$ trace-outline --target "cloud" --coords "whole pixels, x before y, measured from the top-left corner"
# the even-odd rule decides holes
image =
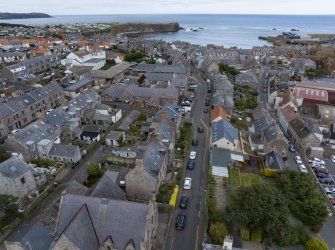
[[[205,13],[228,14],[335,14],[335,0],[321,0],[317,1],[313,0],[206,0],[121,0],[52,0],[13,0],[9,1],[1,0],[0,7],[0,11],[13,12],[43,12],[55,15],[86,14],[160,14],[183,13]]]

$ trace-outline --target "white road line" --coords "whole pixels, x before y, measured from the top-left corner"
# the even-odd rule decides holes
[[[172,249],[173,245],[174,238],[172,238],[170,250]]]

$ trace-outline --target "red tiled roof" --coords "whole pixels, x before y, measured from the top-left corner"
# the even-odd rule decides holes
[[[297,113],[295,111],[294,107],[290,106],[291,105],[286,105],[285,107],[281,109],[281,111],[283,115],[284,116],[288,123],[292,121],[293,120],[298,117]]]
[[[299,87],[295,87],[294,90],[294,95],[298,97],[300,97],[304,99],[320,101],[324,102],[328,102],[328,92],[325,90],[315,89]]]
[[[211,113],[211,119],[212,121],[218,118],[218,117],[222,117],[222,119],[228,120],[232,119],[231,118],[227,113],[224,108],[220,106],[216,106],[216,108],[215,106]]]

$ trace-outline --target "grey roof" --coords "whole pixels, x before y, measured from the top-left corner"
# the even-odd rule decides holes
[[[63,232],[60,233],[64,235],[72,242],[73,242],[78,249],[85,250],[93,250],[98,249],[100,245],[89,211],[87,205],[83,204],[82,206],[69,224],[65,227]]]
[[[106,137],[106,139],[114,140],[118,140],[120,137],[121,136],[122,136],[124,132],[120,131],[110,131]]]
[[[63,125],[64,124],[72,119],[76,119],[76,117],[75,113],[67,112],[65,107],[59,107],[55,109],[47,114],[46,113],[45,119],[47,123],[53,126]]]
[[[74,145],[58,144],[53,144],[53,145],[50,150],[49,153],[50,156],[55,156],[72,158],[78,154],[80,154],[80,149],[78,145]]]
[[[131,67],[131,64],[127,62],[123,62],[114,66],[113,66],[106,70],[95,70],[90,73],[90,74],[92,78],[96,78],[111,79],[122,73]]]
[[[253,122],[254,129],[256,133],[260,133],[261,132],[266,128],[273,122],[271,118],[267,112],[266,113],[262,107],[263,106],[260,106],[252,110]]]
[[[4,105],[10,109],[13,113],[17,112],[25,108],[25,106],[22,100],[20,98],[18,99],[11,100],[3,104]]]
[[[7,57],[20,57],[25,56],[25,54],[21,52],[4,52],[0,53],[0,58]]]
[[[233,127],[230,122],[227,121],[223,119],[220,120],[212,123],[212,138],[213,142],[215,142],[219,140],[224,138],[233,144],[236,139],[238,139],[238,129]]]
[[[231,151],[227,149],[222,149],[213,147],[211,150],[211,164],[212,166],[221,167],[226,167],[229,165],[227,164],[231,162]]]
[[[85,78],[75,83],[71,84],[63,90],[68,91],[75,91],[87,85],[88,85],[93,82],[90,78]]]
[[[23,175],[25,172],[30,171],[30,168],[28,164],[22,160],[15,157],[12,157],[1,163],[0,164],[0,174],[4,176],[5,177],[13,179],[17,178]]]
[[[142,158],[144,169],[154,177],[156,178],[157,177],[160,170],[163,165],[164,160],[166,157],[166,153],[165,151],[166,149],[164,145],[158,142],[154,141],[153,141],[146,145],[145,150],[145,151]]]
[[[59,133],[56,128],[42,121],[36,121],[23,128],[14,135],[12,135],[16,141],[25,147],[26,146],[30,143],[32,142],[37,143],[42,140],[45,139],[53,140],[53,141],[59,137]]]
[[[170,73],[185,74],[187,73],[185,69],[182,67],[178,65],[170,65],[157,63],[155,64],[138,64],[134,69],[134,70],[142,72],[161,73]]]
[[[84,75],[85,74],[91,71],[92,71],[93,67],[91,66],[73,66],[73,67],[67,70],[71,71],[74,74],[78,76]]]
[[[290,122],[289,125],[296,133],[299,138],[303,139],[310,135],[312,131],[311,130],[302,119],[298,118],[296,118]]]
[[[10,108],[3,104],[1,104],[0,107],[0,119],[4,119],[12,114],[13,114],[13,112]]]
[[[276,151],[273,151],[265,155],[265,166],[269,168],[282,170],[285,166],[285,164],[280,154]]]
[[[15,64],[7,66],[8,69],[15,69],[20,67],[27,66],[42,62],[50,60],[55,60],[57,59],[57,55],[52,54],[50,55],[44,55],[36,57],[22,61],[19,62]]]
[[[259,83],[257,78],[252,72],[248,71],[249,72],[241,73],[236,76],[235,83],[245,85],[257,85]]]
[[[154,118],[155,120],[159,120],[161,111],[162,112],[166,112],[167,116],[167,117],[171,123],[177,124],[178,120],[180,120],[182,116],[182,112],[180,106],[179,106],[176,104],[166,104],[155,114]]]
[[[136,110],[132,110],[122,121],[118,128],[122,130],[128,130],[128,129],[130,125],[131,124],[140,116],[140,112]]]
[[[118,172],[114,171],[106,171],[104,175],[101,178],[93,191],[91,195],[95,197],[106,198],[112,199],[123,200],[125,199],[125,194],[124,192],[116,183]],[[116,178],[114,177],[115,173],[117,173],[117,174]]]
[[[267,143],[271,143],[277,139],[278,133],[278,129],[274,123],[271,123],[270,125],[266,127],[263,131],[264,136]]]
[[[148,73],[147,72],[146,77],[149,81],[165,81],[167,82],[172,80],[173,76],[173,74],[159,73]]]
[[[314,119],[307,119],[306,122],[307,123],[307,127],[311,129],[313,133],[322,135],[322,131],[320,129],[315,123],[313,120]]]
[[[12,242],[19,242],[25,247],[28,249],[35,250],[42,250],[49,249],[50,246],[54,239],[54,238],[51,234],[42,224],[43,223],[38,222],[38,223],[32,225],[32,226],[28,225],[24,225],[20,227],[20,230],[16,232],[10,237],[9,241]]]
[[[100,101],[100,97],[94,90],[90,89],[81,94],[75,98],[69,101],[69,102],[68,106],[70,111],[75,113],[92,105],[92,103],[99,103]]]
[[[89,216],[85,216],[80,220],[76,220],[74,230],[71,231],[75,234],[77,228],[79,231],[78,237],[71,238],[75,244],[82,244],[82,240],[88,244],[92,244],[93,233],[86,221],[90,219],[97,235],[100,244],[101,246],[108,236],[111,236],[115,248],[119,249],[123,249],[128,242],[132,239],[135,245],[136,249],[140,249],[140,244],[144,241],[146,225],[146,218],[148,210],[148,204],[138,203],[120,200],[105,199],[96,197],[81,196],[68,194],[62,195],[56,233],[58,236],[73,222],[76,215],[81,208],[86,205]],[[89,250],[99,249],[94,245]],[[83,237],[88,234],[87,238]]]

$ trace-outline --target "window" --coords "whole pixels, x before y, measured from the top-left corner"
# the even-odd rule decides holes
[[[26,184],[24,183],[26,182],[24,177],[23,177],[20,179],[22,184]]]

